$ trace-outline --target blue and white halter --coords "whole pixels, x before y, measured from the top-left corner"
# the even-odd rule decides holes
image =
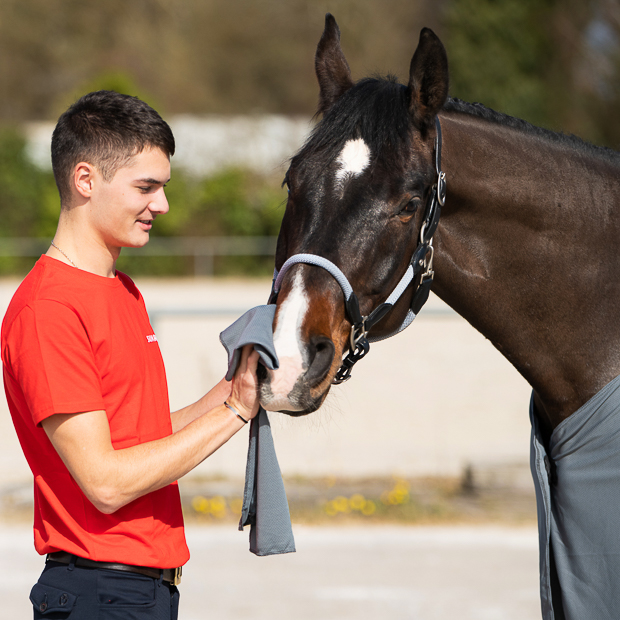
[[[339,284],[344,294],[347,317],[351,323],[350,347],[333,381],[334,384],[340,384],[350,378],[353,365],[368,353],[370,342],[376,342],[398,334],[411,324],[428,298],[434,275],[433,266],[433,250],[432,239],[440,218],[441,208],[445,203],[447,185],[445,173],[441,171],[441,150],[442,142],[440,121],[436,117],[436,128],[435,153],[437,180],[433,187],[430,201],[420,231],[419,242],[406,271],[390,296],[367,316],[361,316],[358,299],[344,273],[334,263],[323,257],[317,255],[304,253],[294,255],[285,261],[279,272],[275,269],[271,300],[275,300],[280,289],[283,278],[290,267],[300,263],[321,267],[330,273]],[[388,313],[396,303],[409,285],[421,272],[421,278],[404,321],[397,330],[387,336],[372,338],[367,336],[370,329]]]

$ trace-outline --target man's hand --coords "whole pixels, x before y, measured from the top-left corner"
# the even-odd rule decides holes
[[[236,408],[243,417],[247,420],[251,419],[258,413],[259,407],[258,381],[256,372],[259,358],[259,354],[254,350],[252,345],[246,345],[243,349],[238,367],[232,380],[231,393],[227,400],[230,405]]]

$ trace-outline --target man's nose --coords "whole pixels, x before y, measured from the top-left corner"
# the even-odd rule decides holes
[[[153,199],[149,205],[149,210],[154,213],[161,214],[166,214],[169,210],[169,205],[163,186],[153,195]]]

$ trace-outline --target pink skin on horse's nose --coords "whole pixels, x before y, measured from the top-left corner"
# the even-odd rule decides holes
[[[304,370],[300,362],[301,358],[289,357],[279,358],[280,367],[276,370],[268,372],[270,390],[271,394],[261,399],[261,402],[265,408],[274,411],[286,410],[287,411],[295,411],[301,408],[290,401],[289,396]]]

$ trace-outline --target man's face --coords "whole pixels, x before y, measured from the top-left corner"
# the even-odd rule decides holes
[[[118,169],[110,182],[106,182],[96,170],[94,188],[91,197],[89,219],[99,240],[109,248],[134,247],[143,247],[148,241],[153,222],[157,215],[167,213],[169,208],[164,189],[165,185],[170,179],[170,164],[168,156],[160,148],[148,148],[132,157],[128,164]]]

